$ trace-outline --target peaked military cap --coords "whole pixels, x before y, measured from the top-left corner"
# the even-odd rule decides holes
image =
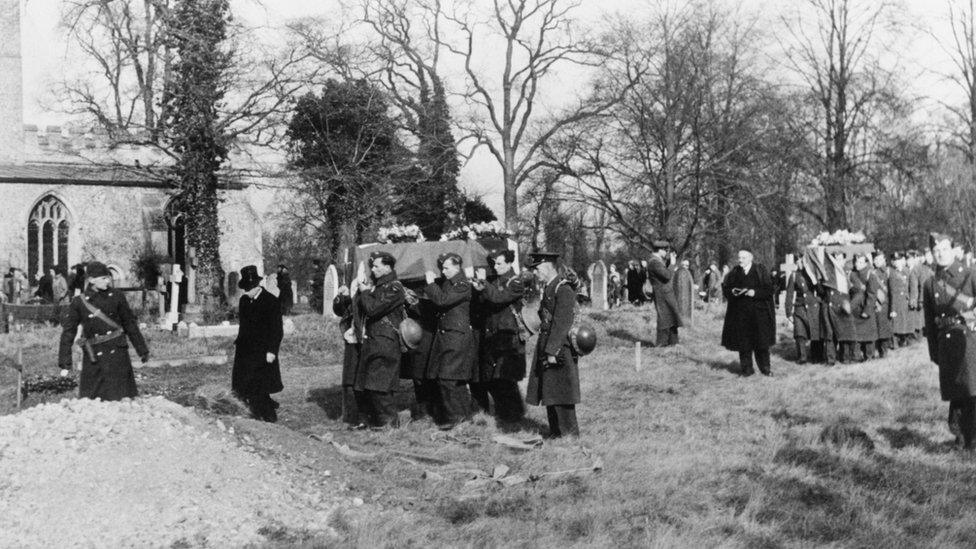
[[[106,276],[112,276],[111,272],[105,264],[100,262],[91,262],[86,265],[85,271],[88,278],[96,278]]]
[[[515,254],[513,250],[505,249],[498,249],[490,252],[487,256],[488,261],[492,262],[498,257],[504,257],[506,262],[510,263],[514,262]]]
[[[461,257],[459,254],[452,252],[446,252],[437,257],[437,264],[440,269],[447,260],[452,260],[459,266],[461,266],[463,262]]]
[[[528,268],[533,268],[544,262],[551,262],[555,263],[559,258],[561,254],[550,252],[542,251],[540,252],[534,252],[529,254],[529,260],[526,266]]]

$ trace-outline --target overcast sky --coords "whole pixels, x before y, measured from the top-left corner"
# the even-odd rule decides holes
[[[46,93],[71,64],[72,53],[58,25],[63,0],[22,0],[25,113],[25,122],[43,125],[62,123],[64,116],[50,110],[46,103],[51,98]],[[911,93],[928,98],[922,117],[936,116],[939,101],[957,102],[961,94],[939,74],[949,70],[949,59],[935,37],[950,40],[946,2],[938,0],[903,0],[901,4],[906,14],[905,20],[914,25],[897,44],[898,51],[890,53],[900,59]],[[296,18],[313,16],[335,18],[338,14],[335,0],[231,0],[235,16],[250,25],[268,27],[270,37],[287,22]],[[486,202],[500,215],[501,205],[500,169],[487,154],[479,154],[470,160],[462,172],[462,185],[485,198]],[[583,0],[577,13],[582,21],[598,21],[605,13],[618,12],[634,18],[658,3],[653,0]],[[780,14],[793,9],[800,0],[742,0],[737,3],[745,12],[757,14],[765,28],[773,29]],[[576,91],[571,82],[564,81],[550,88],[549,97],[553,102],[573,96]],[[778,47],[776,37],[769,36],[769,51],[772,56]]]

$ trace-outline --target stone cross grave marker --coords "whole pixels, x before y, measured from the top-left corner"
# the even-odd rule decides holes
[[[324,278],[323,291],[323,315],[327,315],[334,318],[335,316],[332,309],[332,303],[338,293],[339,284],[338,283],[338,273],[335,265],[331,264],[326,270]]]
[[[588,272],[589,278],[591,282],[590,294],[592,307],[598,310],[605,310],[609,309],[607,282],[607,269],[605,264],[602,260],[598,260],[589,267]]]

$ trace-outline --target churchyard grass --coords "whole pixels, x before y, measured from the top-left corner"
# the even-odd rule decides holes
[[[334,321],[311,315],[295,316],[296,332],[284,340],[281,353],[285,386],[279,425],[265,429],[269,455],[286,459],[290,446],[306,448],[310,440],[331,438],[359,455],[340,452],[324,442],[314,463],[344,477],[349,494],[363,498],[365,505],[337,512],[331,521],[347,547],[455,546],[488,547],[862,546],[899,547],[976,545],[976,460],[952,449],[945,421],[947,405],[939,401],[935,366],[929,363],[923,344],[896,351],[881,361],[832,367],[793,364],[787,325],[779,318],[780,344],[774,349],[773,378],[736,376],[736,355],[719,347],[721,316],[700,311],[676,348],[653,349],[653,311],[629,308],[586,314],[601,336],[597,351],[582,361],[581,441],[547,441],[541,449],[517,452],[491,441],[499,431],[490,417],[482,415],[446,434],[421,421],[390,432],[348,431],[338,422],[341,345]],[[162,393],[179,402],[199,384],[229,381],[230,365],[139,370],[142,393]],[[820,442],[821,430],[844,419],[870,436],[875,448]],[[511,468],[505,478],[579,469],[575,474],[545,476],[523,482],[469,482],[499,465]],[[29,345],[30,361],[52,365],[54,331]],[[187,345],[202,353],[201,342],[171,340],[153,335],[154,351]],[[544,423],[544,410],[531,407],[523,435]],[[642,369],[635,370],[634,341],[644,342]],[[289,545],[287,532],[268,540],[272,544]],[[405,383],[399,400],[406,405],[412,397]],[[225,350],[229,339],[207,344]]]

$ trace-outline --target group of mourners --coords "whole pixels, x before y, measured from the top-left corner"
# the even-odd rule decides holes
[[[430,418],[443,429],[451,429],[478,410],[493,411],[500,422],[517,425],[527,412],[517,383],[527,375],[526,344],[531,333],[521,311],[532,282],[514,272],[515,256],[512,250],[492,251],[487,260],[493,272],[485,281],[466,277],[462,257],[450,252],[437,258],[439,273],[428,271],[424,281],[399,281],[393,255],[377,251],[370,256],[371,279],[356,280],[350,288],[342,287],[333,304],[345,342],[342,379],[344,419],[359,428],[387,428],[399,425],[395,393],[401,379],[413,380],[415,402],[412,411],[414,419]],[[537,345],[529,376],[525,402],[547,407],[550,436],[579,436],[575,406],[580,400],[578,353],[572,348],[569,335],[577,303],[578,279],[558,266],[558,253],[532,253],[526,266],[542,284]],[[418,333],[401,333],[405,317],[415,320]],[[345,396],[352,392],[356,412]]]
[[[829,365],[882,358],[892,349],[910,345],[921,338],[924,326],[922,288],[935,272],[933,253],[929,250],[925,252],[910,251],[891,253],[891,266],[884,251],[857,254],[845,260],[848,291],[837,290],[836,285],[812,279],[801,258],[796,270],[789,276],[786,286],[785,313],[792,322],[798,363],[823,362]]]

